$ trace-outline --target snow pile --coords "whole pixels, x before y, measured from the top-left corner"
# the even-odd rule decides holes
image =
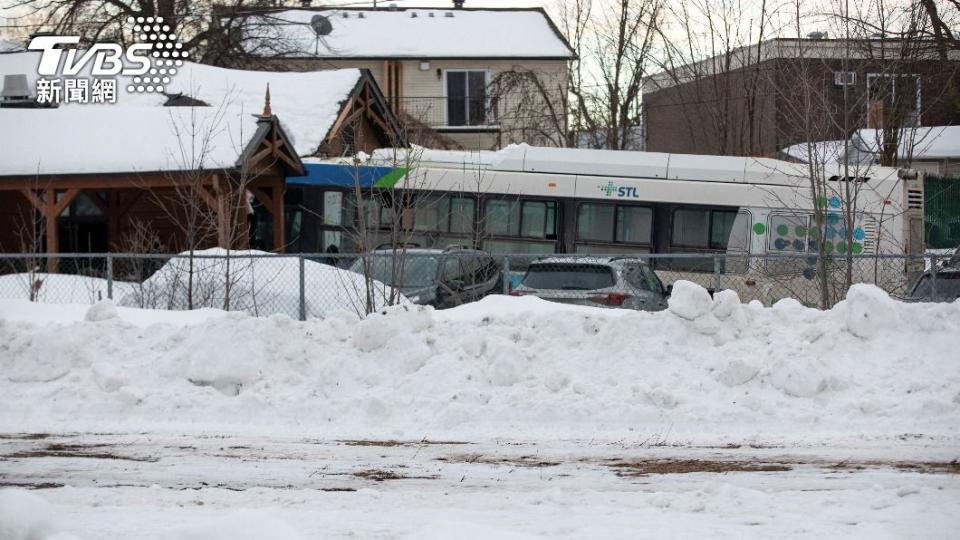
[[[77,540],[75,536],[59,531],[59,527],[49,504],[40,497],[25,490],[8,488],[0,490],[0,539],[5,540]]]
[[[38,302],[65,304],[92,304],[108,297],[108,288],[106,279],[80,275],[60,274],[50,274],[41,272],[9,274],[0,276],[0,299],[33,299]],[[120,299],[129,289],[130,285],[124,282],[114,281],[114,299]]]
[[[872,286],[858,285],[832,311],[818,311],[786,299],[767,309],[758,303],[742,304],[733,291],[721,291],[713,298],[692,283],[677,282],[668,310],[658,314],[551,304],[532,297],[495,296],[443,312],[419,306],[395,306],[362,319],[353,312],[325,310],[324,318],[298,322],[282,316],[258,319],[236,312],[184,326],[133,326],[121,316],[57,325],[0,320],[0,393],[8,397],[0,406],[0,429],[105,429],[133,422],[232,430],[261,429],[351,437],[634,437],[677,440],[781,440],[875,436],[890,437],[906,433],[957,436],[960,395],[960,363],[956,362],[956,336],[960,334],[960,304],[906,304],[894,301]]]
[[[228,252],[219,247],[194,252],[194,257],[188,251],[168,262],[141,285],[135,288],[118,303],[122,306],[174,310],[194,309],[203,307],[245,312],[254,315],[285,314],[292,318],[299,318],[300,306],[300,270],[298,258],[254,250]],[[329,311],[342,310],[357,314],[366,314],[367,284],[360,274],[308,260],[304,260],[304,285],[306,316],[321,317]],[[370,288],[375,310],[386,306],[392,290],[380,282],[372,281]]]

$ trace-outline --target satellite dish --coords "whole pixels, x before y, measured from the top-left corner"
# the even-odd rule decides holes
[[[322,36],[329,35],[332,31],[332,25],[329,19],[323,15],[318,14],[311,17],[310,25],[317,36]]]

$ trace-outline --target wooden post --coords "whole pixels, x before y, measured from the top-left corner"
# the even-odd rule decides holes
[[[273,188],[272,198],[273,206],[271,210],[273,223],[273,239],[274,251],[278,253],[283,253],[285,249],[286,238],[285,233],[284,205],[284,178],[278,177]]]
[[[46,237],[46,253],[59,253],[59,245],[57,215],[54,214],[56,206],[55,190],[52,188],[46,188],[44,198],[44,207],[42,211],[44,218]],[[58,259],[54,257],[47,257],[47,273],[56,273],[58,265]]]

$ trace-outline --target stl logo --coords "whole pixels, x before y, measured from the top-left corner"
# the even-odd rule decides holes
[[[609,197],[613,195],[617,190],[615,185],[612,181],[604,185],[599,186],[599,190]]]

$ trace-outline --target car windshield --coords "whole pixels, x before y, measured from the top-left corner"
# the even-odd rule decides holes
[[[960,298],[960,272],[951,272],[949,273],[939,273],[936,278],[936,300],[955,300]],[[934,299],[933,282],[929,274],[923,275],[914,288],[911,297],[917,299]]]
[[[413,288],[430,286],[435,282],[440,257],[433,255],[428,255],[407,253],[400,255],[375,255],[365,258],[358,259],[351,265],[350,270],[360,274],[365,274],[365,268],[369,266],[373,278],[390,286],[402,288]]]
[[[613,286],[615,282],[613,270],[608,266],[593,264],[559,264],[541,263],[531,265],[522,281],[522,285],[528,287],[536,289],[583,290],[601,289]]]

